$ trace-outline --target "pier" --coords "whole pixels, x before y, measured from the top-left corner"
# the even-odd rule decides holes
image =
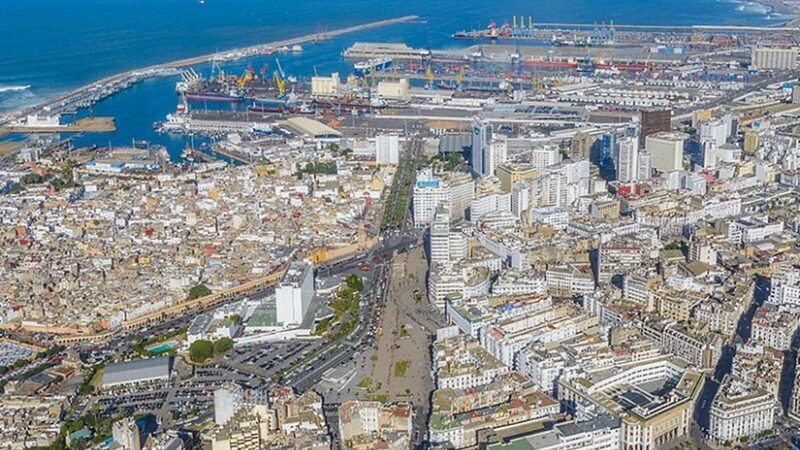
[[[73,90],[33,107],[10,113],[6,117],[7,122],[44,110],[54,113],[83,106],[80,101],[98,91],[102,91],[109,86],[118,88],[112,89],[107,89],[107,95],[141,80],[147,78],[175,74],[176,70],[199,64],[209,63],[213,61],[231,61],[254,56],[270,55],[280,48],[312,42],[316,42],[351,33],[415,21],[420,18],[415,15],[409,15],[390,19],[366,23],[334,30],[314,33],[298,37],[240,48],[233,49],[200,56],[192,57],[132,70],[107,77],[92,83]]]
[[[0,134],[7,133],[18,133],[22,134],[45,133],[95,133],[112,132],[116,130],[114,119],[109,117],[96,117],[80,119],[72,123],[58,126],[41,126],[11,125],[0,129]]]

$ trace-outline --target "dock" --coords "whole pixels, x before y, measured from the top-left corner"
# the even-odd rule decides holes
[[[54,126],[39,126],[11,125],[0,129],[0,134],[5,133],[35,134],[68,133],[95,133],[112,132],[116,130],[114,119],[110,117],[95,117],[81,119],[69,124]]]
[[[757,32],[799,32],[800,28],[794,27],[770,27],[723,25],[653,25],[631,24],[619,24],[615,23],[611,26],[618,30],[641,30],[664,31],[681,31],[685,32],[702,31],[712,31],[738,33]],[[598,28],[598,24],[549,22],[533,22],[533,28],[560,29],[593,29]]]
[[[420,18],[416,14],[378,21],[323,32],[319,32],[298,37],[203,55],[164,63],[128,71],[107,77],[73,90],[35,106],[17,111],[7,116],[9,120],[14,120],[46,109],[52,112],[56,112],[83,107],[87,97],[91,97],[93,93],[104,92],[108,95],[125,88],[131,84],[147,78],[172,74],[177,70],[186,68],[190,66],[220,61],[233,61],[248,57],[260,56],[273,54],[283,47],[289,47],[306,43],[322,41],[346,34],[416,21]]]

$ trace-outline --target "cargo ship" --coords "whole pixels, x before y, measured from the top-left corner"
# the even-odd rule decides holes
[[[264,113],[277,113],[300,114],[311,114],[314,112],[307,104],[293,105],[279,104],[275,103],[263,105],[258,105],[254,103],[254,104],[248,106],[247,110],[251,112]]]
[[[223,92],[212,91],[186,90],[183,94],[187,100],[196,101],[221,102],[235,102],[242,101],[245,97],[237,91],[232,90],[227,93]]]
[[[384,108],[387,106],[385,102],[380,99],[376,98],[350,97],[345,98],[329,97],[328,98],[322,97],[314,99],[314,103],[318,108],[327,109],[337,109],[341,108],[346,109],[377,109]]]
[[[362,77],[374,72],[385,70],[391,66],[394,61],[390,58],[383,57],[383,58],[370,59],[370,60],[359,62],[354,65],[354,74],[358,77]]]

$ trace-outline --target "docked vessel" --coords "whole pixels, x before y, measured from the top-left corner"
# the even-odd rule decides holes
[[[226,93],[225,92],[207,91],[195,90],[193,91],[185,91],[183,94],[187,100],[196,101],[225,102],[237,102],[243,100],[244,96],[240,93],[238,91],[232,90]]]
[[[383,100],[379,98],[350,97],[346,98],[330,97],[321,97],[314,99],[314,103],[318,108],[325,109],[379,109],[387,106]]]
[[[387,69],[392,65],[393,61],[391,58],[378,58],[372,59],[365,61],[359,62],[354,65],[354,74],[359,77],[365,76],[371,73]]]

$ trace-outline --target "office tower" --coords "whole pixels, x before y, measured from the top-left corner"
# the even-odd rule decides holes
[[[589,133],[582,131],[577,131],[570,141],[570,150],[569,154],[570,158],[577,160],[589,159],[593,139]]]
[[[647,137],[654,134],[671,130],[671,110],[667,109],[649,109],[640,111],[640,120],[639,147],[641,148],[645,147]]]
[[[489,171],[491,164],[490,146],[492,139],[493,132],[491,124],[487,121],[478,117],[473,118],[472,133],[472,140],[471,159],[472,169],[475,174],[479,176],[483,176],[490,175]]]
[[[537,169],[543,169],[557,164],[560,160],[561,156],[558,148],[554,146],[547,146],[533,149],[531,162],[533,167]]]
[[[239,386],[234,384],[230,384],[221,387],[214,392],[214,420],[216,425],[224,425],[233,416],[243,403],[244,397],[244,390]]]
[[[442,263],[449,263],[450,259],[450,214],[446,209],[441,207],[436,210],[430,231],[430,258],[431,262]]]
[[[652,167],[662,172],[668,172],[682,169],[683,151],[686,136],[681,133],[664,132],[646,137],[646,149],[652,156]]]
[[[708,141],[701,141],[701,145],[703,154],[703,167],[707,170],[712,170],[716,167],[717,157],[716,153],[717,145],[712,139]]]
[[[305,314],[314,294],[314,279],[313,268],[310,263],[303,261],[294,261],[290,265],[276,289],[276,302],[277,322],[286,325],[298,324],[302,323]]]
[[[635,182],[638,178],[639,172],[639,162],[638,140],[634,137],[625,137],[620,140],[617,147],[616,162],[616,175],[617,180],[623,183]]]
[[[375,140],[376,154],[376,163],[382,165],[397,165],[399,162],[399,149],[400,145],[399,140],[399,136],[395,135],[378,135]]]
[[[651,178],[652,174],[652,156],[649,152],[641,151],[638,156],[638,180],[645,180]]]
[[[413,191],[413,214],[415,226],[424,227],[430,224],[433,219],[436,209],[440,206],[444,206],[449,209],[452,221],[459,221],[465,218],[465,214],[475,194],[475,182],[468,173],[448,173],[441,177],[433,175],[432,171],[428,169],[419,173]]]
[[[759,146],[760,139],[758,133],[750,131],[744,134],[744,143],[743,148],[745,153],[751,155],[755,153]]]

